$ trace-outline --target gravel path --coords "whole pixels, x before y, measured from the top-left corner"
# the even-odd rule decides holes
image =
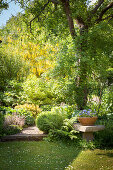
[[[43,134],[43,132],[39,130],[36,126],[32,126],[30,127],[24,128],[19,134],[23,135],[34,134]]]

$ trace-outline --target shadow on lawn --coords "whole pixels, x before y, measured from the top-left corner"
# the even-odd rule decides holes
[[[57,142],[51,142],[43,141],[37,142],[33,141],[35,142],[1,142],[0,145],[0,170],[1,168],[5,170],[6,168],[10,170],[14,169],[17,170],[26,170],[24,169],[31,170],[46,170],[44,169],[53,170],[57,169],[59,170],[63,170],[67,167],[72,163],[74,159],[76,159],[78,155],[81,151],[80,149],[76,148],[76,146],[68,144]]]
[[[97,154],[97,155],[101,155],[109,157],[113,158],[111,157],[113,157],[113,153],[108,153],[110,152],[107,153],[103,154],[105,153],[101,154]]]

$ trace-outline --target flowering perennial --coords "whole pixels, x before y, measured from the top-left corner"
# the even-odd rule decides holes
[[[82,110],[78,115],[78,117],[93,117],[97,116],[96,111],[94,109],[93,111],[90,109],[86,110]]]

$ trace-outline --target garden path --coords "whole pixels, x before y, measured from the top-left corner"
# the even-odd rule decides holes
[[[24,128],[20,133],[14,135],[10,135],[2,137],[1,140],[2,141],[25,141],[23,140],[32,141],[34,140],[37,141],[41,140],[48,135],[45,134],[41,131],[35,126],[31,126],[31,127]]]
[[[24,128],[19,134],[23,135],[30,134],[43,134],[43,132],[39,130],[36,126],[29,126],[31,127]],[[16,135],[18,135],[17,133]]]

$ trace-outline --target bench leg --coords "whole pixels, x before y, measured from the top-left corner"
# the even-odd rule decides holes
[[[86,132],[82,133],[83,140],[84,139],[87,141],[91,141],[95,138],[94,137],[92,132]]]

